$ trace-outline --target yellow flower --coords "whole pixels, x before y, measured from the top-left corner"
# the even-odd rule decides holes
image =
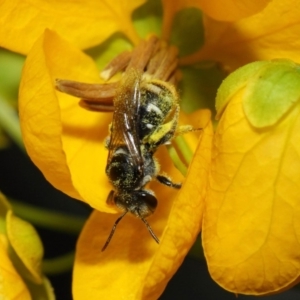
[[[209,187],[203,223],[203,244],[211,276],[222,286],[228,290],[237,293],[261,295],[282,291],[298,283],[300,274],[299,239],[300,233],[299,187],[300,177],[299,115],[300,78],[299,65],[287,60],[259,61],[245,66],[230,75],[220,87],[217,98],[218,115],[220,119],[215,135],[209,181]]]
[[[56,78],[69,78],[84,82],[98,82],[98,71],[91,59],[50,31],[46,32],[33,47],[27,58],[23,73],[23,77],[20,89],[20,115],[25,145],[31,158],[53,185],[73,197],[86,202],[96,209],[84,228],[78,243],[74,273],[73,289],[74,299],[94,299],[110,297],[118,298],[125,294],[132,294],[132,298],[157,298],[172,275],[177,269],[194,241],[200,229],[206,178],[208,167],[212,134],[212,129],[209,125],[201,137],[200,155],[187,176],[187,181],[180,192],[153,185],[159,200],[159,207],[149,222],[161,241],[159,246],[154,242],[141,221],[130,217],[124,218],[107,250],[103,253],[101,250],[117,217],[113,214],[106,214],[102,212],[117,212],[106,204],[106,199],[111,187],[105,174],[105,168],[107,153],[103,142],[108,133],[108,125],[111,119],[111,114],[100,113],[96,114],[81,109],[74,98],[55,91],[54,84]],[[162,152],[164,162],[163,168],[176,182],[183,179],[172,165],[166,154]],[[209,120],[209,116],[205,112],[198,126],[205,127]]]
[[[118,31],[122,32],[135,42],[137,42],[138,38],[133,28],[131,20],[131,14],[133,10],[145,2],[145,0],[125,1],[120,0],[115,1],[113,5],[107,0],[101,1],[89,0],[85,1],[81,0],[77,1],[47,1],[35,0],[31,2],[26,2],[18,0],[13,2],[3,0],[0,4],[0,9],[2,13],[0,20],[0,46],[7,48],[20,53],[27,54],[36,40],[41,36],[46,28],[52,29],[80,48],[87,48],[98,44],[102,42],[112,34]]]
[[[43,254],[43,247],[36,231],[32,225],[13,214],[11,207],[3,195],[0,192],[0,278],[1,282],[0,291],[0,298],[5,299],[28,300],[42,298],[51,300],[54,299],[52,288],[46,277],[43,276],[41,270],[41,262]]]
[[[273,0],[262,10],[258,13],[248,17],[232,22],[222,22],[227,21],[226,17],[216,20],[208,17],[204,19],[206,35],[206,41],[204,46],[197,53],[193,53],[190,57],[183,58],[183,63],[193,63],[202,60],[210,60],[220,62],[226,70],[232,71],[241,66],[248,63],[259,60],[266,60],[280,58],[287,58],[298,63],[300,62],[299,50],[300,46],[298,35],[300,28],[299,18],[300,12],[300,5],[298,0]],[[220,10],[231,15],[226,9],[226,4]],[[252,3],[258,4],[259,1],[252,1]]]
[[[29,155],[45,176],[54,186],[72,197],[86,202],[96,209],[88,221],[78,242],[74,272],[73,291],[74,299],[90,299],[109,298],[118,299],[125,296],[134,299],[156,299],[161,294],[170,278],[177,270],[196,238],[200,230],[209,160],[212,135],[212,127],[210,123],[210,114],[206,111],[197,114],[197,127],[204,127],[194,161],[188,173],[186,182],[179,192],[152,183],[159,200],[157,211],[149,220],[154,231],[160,238],[159,246],[154,242],[141,221],[127,216],[118,227],[113,240],[105,252],[100,252],[116,219],[116,210],[106,204],[106,199],[111,187],[105,174],[107,151],[104,146],[104,140],[108,133],[108,125],[111,120],[111,114],[87,112],[79,107],[75,98],[56,91],[54,85],[56,77],[84,82],[100,82],[99,71],[92,59],[54,32],[47,29],[44,34],[35,42],[28,54],[24,68],[20,90],[20,116],[24,141]],[[183,177],[172,164],[164,148],[159,153],[163,171],[170,175],[175,182],[183,181]],[[190,136],[191,145],[196,145],[197,139],[192,132]],[[129,17],[122,19],[122,28],[128,27]],[[106,29],[106,23],[102,20],[102,27]],[[135,34],[128,34],[130,39]],[[96,9],[90,5],[91,10]]]
[[[42,35],[45,28],[52,29],[80,48],[86,48],[97,45],[116,32],[123,32],[132,42],[137,43],[139,38],[134,29],[131,20],[132,12],[138,7],[145,3],[146,0],[123,1],[119,0],[112,3],[107,0],[97,1],[93,0],[65,1],[47,1],[35,0],[28,3],[20,0],[13,1],[3,0],[0,4],[0,10],[2,13],[0,19],[0,46],[10,49],[13,51],[25,54],[29,52],[34,42]],[[239,1],[238,5],[232,0],[227,0],[220,11],[218,0],[211,1],[207,3],[203,0],[191,0],[187,1],[181,0],[173,1],[172,5],[169,1],[165,0],[163,2],[165,18],[164,23],[167,27],[171,25],[170,21],[174,17],[174,13],[186,7],[198,7],[212,17],[221,20],[236,20],[253,14],[261,10],[270,0],[261,0],[259,3],[248,0]],[[167,33],[166,28],[162,32]]]
[[[11,299],[22,299],[27,300],[31,299],[30,294],[26,286],[21,277],[16,270],[11,261],[8,254],[8,243],[5,235],[0,234],[0,276],[2,283],[0,291],[0,296],[4,298]]]
[[[108,1],[48,2],[36,1],[34,5],[17,3],[21,18],[17,20],[9,2],[1,2],[0,10],[8,12],[0,21],[0,36],[13,36],[12,40],[0,38],[1,45],[22,53],[28,53],[20,89],[20,114],[24,139],[29,155],[45,176],[54,186],[72,197],[86,202],[96,209],[86,224],[78,243],[74,274],[73,291],[74,299],[122,298],[133,299],[157,299],[185,256],[201,228],[211,151],[212,130],[207,113],[203,113],[197,127],[204,127],[199,143],[182,189],[177,192],[153,184],[159,200],[159,208],[151,219],[151,225],[161,240],[159,247],[155,244],[141,222],[133,218],[125,218],[117,229],[114,239],[105,253],[100,251],[116,218],[113,209],[106,204],[106,197],[111,188],[104,173],[107,153],[102,142],[106,136],[111,116],[107,114],[94,114],[80,109],[73,97],[57,92],[54,87],[56,77],[84,82],[99,82],[98,69],[91,58],[79,51],[76,47],[85,48],[99,44],[117,31],[121,32],[136,46],[140,38],[132,25],[131,16],[134,9],[145,1],[120,1],[112,6]],[[298,5],[295,0],[290,0],[283,3],[278,0],[254,2],[249,0],[240,1],[240,6],[235,5],[236,1],[228,0],[220,10],[217,1],[179,1],[166,1],[162,1],[164,14],[162,36],[168,40],[172,32],[176,12],[183,8],[192,7],[202,8],[205,13],[204,18],[206,37],[204,46],[196,53],[181,59],[182,64],[190,64],[206,59],[222,62],[224,68],[232,70],[248,62],[285,56],[297,61],[298,41],[292,37],[298,32],[297,21]],[[247,251],[253,241],[234,240],[235,236],[222,236],[225,242],[217,250],[218,255],[214,255],[219,226],[223,234],[229,228],[231,215],[226,213],[219,223],[220,199],[213,194],[228,183],[228,179],[221,175],[234,164],[234,157],[220,162],[214,158],[209,178],[210,186],[203,230],[206,254],[213,277],[224,287],[237,293],[258,293],[257,289],[245,290],[249,280],[259,287],[261,278],[251,273],[256,270],[236,268],[237,272],[244,271],[239,277],[242,282],[233,290],[231,276],[225,278],[220,270],[215,271],[214,267],[222,265],[224,257],[228,259],[229,265],[236,253],[233,246],[239,241],[244,248],[240,251]],[[225,153],[236,145],[229,142],[218,144],[226,135],[222,130],[222,119],[215,140],[214,157],[219,150]],[[162,149],[160,155],[164,170],[176,181],[183,180]],[[227,106],[229,121],[241,120],[242,126],[250,126],[232,101]],[[244,209],[240,209],[239,201],[227,201],[231,213],[243,216]],[[271,292],[280,289],[284,284],[272,281],[271,288],[263,286],[262,292]],[[247,226],[259,230],[260,226],[251,216],[242,220]],[[260,168],[252,163],[250,171],[255,172]],[[244,134],[235,136],[239,141],[248,137]],[[144,27],[137,22],[138,32],[144,32]],[[281,10],[284,4],[286,14],[282,17]],[[241,187],[245,182],[238,182]],[[45,27],[52,29],[44,31]],[[251,181],[248,186],[252,189]],[[62,15],[62,11],[69,12]]]

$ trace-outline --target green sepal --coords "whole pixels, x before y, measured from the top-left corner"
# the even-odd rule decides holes
[[[300,98],[300,66],[291,61],[283,59],[278,60],[253,62],[238,69],[227,77],[223,82],[219,88],[216,99],[216,105],[217,113],[216,118],[219,119],[226,106],[232,98],[243,88],[243,107],[246,117],[253,127],[262,128],[274,125],[285,115]]]
[[[300,69],[298,65],[291,61],[285,60],[275,60],[269,62],[265,65],[249,80],[244,94],[243,107],[246,117],[253,126],[257,128],[261,128],[271,126],[277,123],[292,107],[300,98]]]
[[[246,65],[238,69],[225,78],[218,90],[216,98],[216,105],[215,103],[217,113],[216,115],[216,119],[219,119],[226,107],[229,102],[234,96],[237,93],[243,88],[245,88],[248,83],[250,78],[256,74],[260,69],[270,63],[267,61],[258,61]]]

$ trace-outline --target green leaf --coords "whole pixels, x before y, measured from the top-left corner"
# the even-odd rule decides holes
[[[225,76],[223,72],[216,65],[208,64],[203,64],[196,67],[184,67],[180,69],[182,73],[182,80],[179,84],[180,100],[181,98],[180,104],[183,111],[187,113],[190,113],[198,109],[208,108],[212,111],[214,111],[215,99],[216,95],[216,91]]]
[[[185,56],[193,53],[200,49],[204,42],[204,33],[202,19],[202,12],[198,9],[193,7],[189,7],[179,11],[174,18],[171,35],[171,43],[177,46],[179,50],[179,56]]]
[[[18,97],[18,88],[20,80],[22,68],[24,63],[25,57],[15,53],[13,53],[7,50],[0,49],[0,67],[1,65],[0,74],[0,94],[12,104],[16,105],[16,101]]]
[[[150,34],[155,34],[160,37],[161,33],[162,23],[162,19],[163,13],[162,4],[160,0],[149,0],[134,11],[132,17],[134,26],[137,32],[140,37],[145,38]]]
[[[125,51],[131,51],[132,49],[132,45],[131,43],[126,37],[123,33],[119,32],[115,33],[111,36],[105,41],[99,45],[95,47],[89,49],[85,51],[89,56],[93,57],[96,63],[99,70],[101,70],[114,58],[119,54]]]

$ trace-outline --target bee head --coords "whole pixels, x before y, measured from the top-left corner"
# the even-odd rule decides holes
[[[155,211],[157,204],[157,200],[151,191],[141,190],[137,190],[130,193],[123,193],[117,194],[113,191],[111,191],[108,198],[108,202],[112,204],[113,203],[122,210],[125,211],[116,221],[107,240],[102,249],[103,252],[107,247],[115,231],[118,224],[127,213],[128,211],[137,217],[142,220],[142,221],[146,226],[149,232],[155,241],[159,244],[159,240],[155,234],[145,218],[150,215]]]
[[[150,215],[154,212],[157,206],[157,200],[153,193],[147,190],[136,190],[129,193],[125,193],[115,194],[114,199],[115,205],[122,210],[126,210],[132,214],[139,218],[145,218]]]

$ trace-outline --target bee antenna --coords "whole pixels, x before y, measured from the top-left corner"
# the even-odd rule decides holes
[[[148,222],[144,218],[140,216],[140,218],[146,226],[149,232],[155,241],[159,244],[160,242],[159,240],[153,231]]]
[[[127,213],[129,211],[125,211],[115,222],[108,238],[101,251],[103,252],[106,249],[110,242],[113,236],[115,231],[118,224]]]

